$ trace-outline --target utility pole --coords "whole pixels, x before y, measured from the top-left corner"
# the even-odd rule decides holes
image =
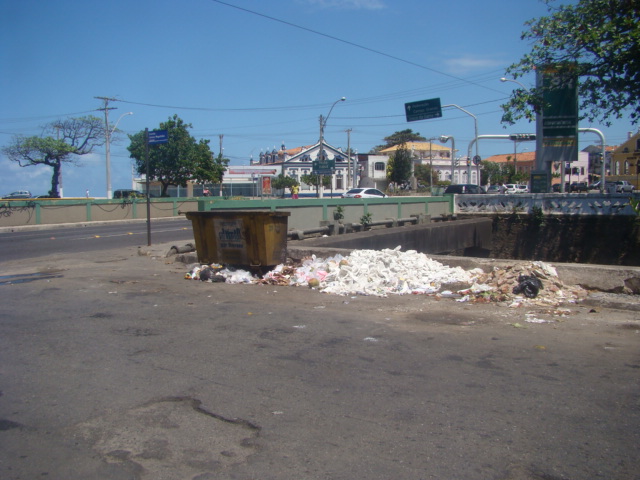
[[[352,184],[352,160],[350,146],[350,134],[352,130],[351,128],[350,128],[346,130],[348,136],[347,153],[348,157],[347,168],[347,179],[346,190],[349,190],[350,188],[354,188]]]
[[[111,133],[109,125],[108,114],[109,110],[115,109],[118,107],[108,107],[109,101],[116,101],[116,99],[108,97],[93,97],[103,101],[105,106],[96,110],[104,111],[105,117],[105,134],[106,140],[105,147],[106,153],[106,198],[109,199],[112,197],[111,174],[110,159],[110,135]]]

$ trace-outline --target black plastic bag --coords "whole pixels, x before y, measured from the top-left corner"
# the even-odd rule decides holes
[[[530,298],[536,298],[540,290],[544,288],[541,282],[538,278],[534,276],[520,275],[518,278],[518,284],[513,290],[513,294],[518,294],[522,293],[525,297]]]
[[[200,272],[200,281],[220,282],[224,282],[225,280],[224,276],[218,274],[218,270],[208,266],[203,268]]]

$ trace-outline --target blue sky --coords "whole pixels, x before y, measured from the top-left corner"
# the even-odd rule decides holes
[[[193,126],[193,137],[210,139],[213,152],[218,153],[222,136],[223,153],[236,165],[247,165],[261,150],[314,144],[319,138],[319,115],[326,115],[334,101],[346,96],[332,111],[325,132],[326,142],[346,149],[347,129],[351,129],[351,147],[364,154],[393,132],[410,128],[427,137],[453,135],[458,149],[465,153],[474,133],[473,119],[456,109],[444,109],[441,119],[406,123],[404,103],[434,98],[465,108],[477,117],[479,134],[534,133],[535,125],[524,122],[504,129],[499,106],[517,84],[499,81],[507,67],[530,49],[519,37],[527,20],[547,14],[545,5],[538,0],[452,0],[446,3],[424,0],[205,0],[112,0],[106,3],[93,0],[0,1],[0,146],[6,146],[14,135],[40,135],[44,124],[63,118],[93,114],[102,118],[100,97],[112,97],[111,122],[130,110],[134,115],[123,117],[118,126],[127,135],[156,127],[175,113]],[[82,159],[77,166],[63,166],[64,196],[106,196],[106,169],[104,146]],[[0,153],[0,194],[23,188],[38,196],[50,189],[51,168],[20,167]],[[111,147],[112,189],[130,188],[132,171],[125,135]],[[628,121],[617,121],[610,129],[598,124],[581,126],[601,129],[610,145],[621,143],[634,128]],[[487,140],[478,144],[481,157],[513,152],[513,143]],[[581,135],[581,148],[597,141],[596,135]],[[533,151],[533,143],[522,143],[518,151]],[[533,77],[520,80],[532,87]]]

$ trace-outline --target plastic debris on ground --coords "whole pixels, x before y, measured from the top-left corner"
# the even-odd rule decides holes
[[[209,265],[194,265],[186,275],[185,273],[185,279],[206,281],[210,282],[241,283],[254,283],[259,279],[250,272],[240,269],[235,269],[216,264]]]
[[[347,256],[339,255],[321,259],[314,255],[305,259],[297,265],[280,264],[260,278],[247,271],[217,265],[195,265],[185,278],[212,282],[223,281],[227,283],[252,283],[282,286],[303,286],[313,288],[325,293],[341,295],[361,295],[380,296],[414,294],[424,294],[453,299],[459,302],[489,303],[498,302],[515,308],[524,305],[554,306],[563,303],[574,303],[586,297],[588,293],[579,286],[565,286],[559,279],[554,267],[541,261],[502,267],[494,267],[489,273],[479,269],[466,271],[459,267],[449,267],[414,250],[402,251],[398,246],[394,249],[374,250],[356,250]]]
[[[401,252],[398,246],[396,249],[385,249],[380,251],[368,250],[356,250],[347,256],[337,255],[323,260],[314,256],[303,261],[301,265],[291,271],[280,265],[263,277],[262,283],[274,283],[279,285],[287,281],[291,285],[316,287],[323,292],[341,295],[362,295],[385,296],[392,294],[421,294],[438,292],[444,283],[470,283],[476,273],[466,271],[458,267],[448,267],[416,251]]]

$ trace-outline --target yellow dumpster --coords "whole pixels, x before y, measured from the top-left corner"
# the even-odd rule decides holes
[[[289,212],[233,210],[213,210],[200,212],[187,212],[186,216],[192,223],[198,259],[201,264],[209,264],[214,263],[254,267],[266,267],[278,265],[286,260],[286,250]]]

